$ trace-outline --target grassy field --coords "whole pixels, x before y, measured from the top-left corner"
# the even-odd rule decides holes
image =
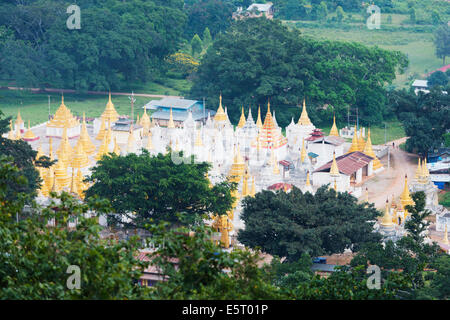
[[[317,39],[359,42],[368,46],[377,46],[384,49],[401,51],[407,55],[410,61],[410,65],[404,74],[398,75],[393,84],[399,87],[404,87],[409,86],[412,80],[423,77],[423,75],[442,66],[442,60],[435,56],[435,51],[432,32],[414,32],[419,27],[406,24],[409,19],[408,15],[394,14],[389,14],[392,18],[392,24],[387,24],[387,14],[382,14],[381,25],[381,30],[369,30],[363,22],[362,16],[352,15],[361,21],[354,23],[346,23],[346,28],[326,28],[311,22],[302,21],[300,25],[293,21],[285,22],[291,27],[297,27],[304,34]]]
[[[446,207],[446,208],[450,208],[450,191],[444,191],[439,193],[438,198],[439,204],[440,204]]]
[[[396,121],[387,122],[386,131],[386,141],[396,140],[400,138],[405,137],[405,132],[400,122]],[[371,136],[372,144],[376,145],[385,143],[385,130],[384,126],[382,127],[371,127]],[[327,135],[329,134],[331,127],[321,127],[322,131]],[[349,143],[352,139],[348,139]],[[367,130],[366,132],[366,138],[367,136]]]
[[[22,117],[26,123],[30,120],[32,126],[43,122],[47,121],[49,112],[48,103],[48,94],[37,94],[26,91],[21,92],[17,91],[0,90],[0,110],[7,116],[11,116],[16,117],[19,109]],[[109,96],[95,95],[65,94],[64,98],[66,106],[71,110],[73,114],[81,116],[84,111],[87,117],[98,117],[104,110]],[[113,96],[112,100],[118,113],[122,115],[131,115],[131,107],[130,102],[127,96]],[[61,94],[50,94],[50,113],[53,114],[61,104]],[[143,114],[141,107],[152,99],[143,97],[136,97],[135,108],[135,117],[138,113]]]

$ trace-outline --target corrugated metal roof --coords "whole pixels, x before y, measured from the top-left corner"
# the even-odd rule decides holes
[[[192,116],[194,120],[199,120],[205,118],[207,118],[208,114],[209,113],[210,113],[212,118],[216,112],[212,110],[206,109],[204,113],[201,111],[194,112],[193,111]],[[170,115],[170,111],[167,111],[159,110],[153,113],[152,114],[152,118],[156,119],[165,120],[169,120]],[[174,122],[175,121],[184,121],[187,119],[188,115],[188,111],[173,111],[172,113]]]
[[[187,109],[191,107],[193,105],[197,103],[201,103],[200,101],[184,99],[167,97],[160,100],[153,100],[146,104],[143,108],[151,109],[155,109],[159,107],[163,107],[183,109]]]
[[[342,173],[346,175],[350,175],[354,173],[361,168],[369,164],[373,159],[373,158],[358,151],[356,151],[349,154],[346,154],[336,158],[337,165],[340,173]],[[325,172],[329,171],[331,167],[332,161],[330,161],[319,168],[313,172]]]
[[[338,146],[342,145],[345,141],[345,139],[341,137],[333,136],[328,136],[324,137],[321,137],[317,139],[313,140],[312,144],[313,143],[322,143],[323,140],[326,143]]]

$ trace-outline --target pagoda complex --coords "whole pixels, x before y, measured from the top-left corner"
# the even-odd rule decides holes
[[[80,124],[78,120],[73,116],[71,112],[64,103],[64,96],[63,95],[60,107],[59,107],[51,120],[47,122],[46,133],[47,137],[56,137],[61,138],[63,135],[64,128],[68,129],[67,130],[67,136],[69,139],[80,135]]]

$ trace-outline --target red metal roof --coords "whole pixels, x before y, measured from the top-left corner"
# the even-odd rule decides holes
[[[284,190],[286,187],[286,190],[288,190],[292,189],[292,185],[287,183],[277,183],[268,187],[269,190]]]
[[[448,65],[447,65],[436,70],[430,72],[425,75],[428,76],[437,71],[441,71],[445,73],[448,70],[450,70],[450,64]]]
[[[361,168],[369,164],[373,159],[373,158],[358,151],[356,151],[349,154],[346,154],[336,158],[337,165],[340,173],[342,173],[346,175],[350,175],[354,173]],[[314,171],[315,172],[325,172],[329,171],[331,167],[332,161],[330,161]]]

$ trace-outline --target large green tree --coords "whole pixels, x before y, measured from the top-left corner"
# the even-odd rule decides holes
[[[165,155],[152,156],[144,149],[142,154],[138,155],[133,153],[126,156],[107,156],[100,160],[92,170],[92,174],[89,180],[94,184],[87,190],[86,198],[97,196],[110,200],[112,206],[116,214],[111,216],[112,221],[122,221],[124,217],[132,220],[124,225],[131,227],[142,227],[152,219],[156,222],[162,220],[177,223],[181,222],[177,214],[184,214],[187,219],[182,222],[189,223],[201,222],[205,214],[225,214],[231,207],[233,199],[229,191],[235,186],[227,182],[222,182],[210,187],[208,178],[206,176],[210,166],[208,163],[195,163],[190,157],[187,162],[177,163],[172,158],[171,151]]]
[[[23,184],[12,184],[8,191],[8,193],[11,198],[15,197],[19,193],[24,193],[34,195],[36,195],[36,190],[39,188],[41,181],[38,170],[37,172],[36,167],[47,167],[52,165],[47,156],[37,160],[35,159],[37,154],[28,143],[22,140],[11,140],[2,136],[10,130],[9,123],[12,117],[5,118],[0,110],[0,156],[6,156],[11,158],[15,166],[21,170],[17,174],[17,176],[23,176],[27,181]]]
[[[299,259],[304,252],[312,256],[337,253],[341,253],[346,249],[357,251],[361,244],[380,240],[378,235],[372,232],[375,218],[380,214],[372,205],[359,204],[356,198],[347,193],[338,193],[323,186],[313,195],[308,192],[303,194],[300,189],[294,187],[289,193],[265,191],[256,194],[255,198],[245,198],[241,218],[245,223],[246,228],[239,231],[238,240],[251,248],[259,247],[265,252],[287,258],[291,262]]]
[[[0,70],[5,77],[16,80],[19,85],[38,86],[50,85],[54,87],[74,88],[82,90],[118,88],[131,81],[146,81],[157,75],[164,58],[178,49],[186,20],[182,0],[145,0],[122,1],[118,0],[76,1],[81,9],[81,29],[69,30],[66,25],[67,17],[66,8],[72,3],[62,0],[39,0],[21,1],[17,0],[12,3],[0,3],[0,27],[4,26],[13,32],[13,36],[8,38],[0,50]]]
[[[262,18],[239,20],[224,34],[218,37],[205,55],[196,75],[190,96],[208,98],[209,105],[217,105],[220,91],[233,121],[239,118],[241,105],[251,105],[266,104],[269,97],[275,109],[280,109],[278,123],[285,127],[290,121],[292,116],[298,116],[300,112],[297,107],[293,113],[289,108],[299,103],[306,97],[308,106],[315,105],[321,110],[324,104],[330,104],[337,108],[358,107],[361,120],[366,123],[378,123],[382,121],[386,96],[384,86],[395,78],[396,71],[407,64],[407,58],[401,52],[391,52],[377,48],[369,48],[359,44],[329,41],[317,41],[300,35],[299,30],[289,30],[278,21],[273,21]],[[314,120],[321,120],[318,116]],[[311,111],[313,117],[315,110]]]
[[[0,299],[135,299],[145,297],[145,289],[134,284],[139,278],[146,263],[136,260],[136,253],[141,243],[134,237],[125,242],[110,242],[100,238],[101,227],[95,218],[86,218],[87,212],[105,213],[110,207],[103,201],[95,200],[84,205],[66,193],[54,197],[48,206],[42,207],[35,204],[25,210],[25,203],[30,202],[32,194],[14,191],[20,189],[14,186],[24,185],[27,181],[10,159],[0,156],[0,232],[2,239],[0,247]],[[77,275],[76,267],[79,267],[79,288],[69,288],[67,284],[77,284],[70,278]],[[77,222],[76,228],[68,228],[68,222]],[[53,220],[57,222],[55,227],[50,227],[46,223]],[[13,191],[15,196],[11,201],[9,195]],[[17,222],[16,216],[21,216]],[[68,268],[75,265],[73,269]]]
[[[435,52],[437,57],[442,59],[443,61],[443,65],[445,65],[445,61],[447,56],[450,56],[450,27],[446,24],[444,24],[439,27],[436,30],[434,34],[434,42],[436,51]]]
[[[399,120],[402,122],[408,139],[406,143],[406,149],[410,152],[419,153],[426,156],[431,148],[439,147],[443,141],[443,137],[450,125],[450,111],[448,107],[450,104],[450,96],[442,92],[442,88],[432,88],[428,94],[419,91],[417,96],[412,92],[407,92],[406,90],[398,91],[394,91],[389,94],[389,103],[396,112]]]

